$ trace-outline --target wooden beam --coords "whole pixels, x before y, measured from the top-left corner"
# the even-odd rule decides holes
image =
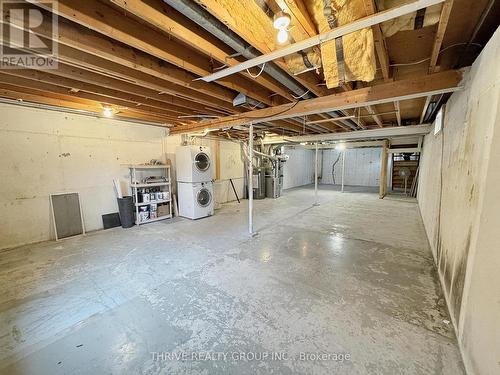
[[[380,179],[379,194],[379,198],[382,199],[386,196],[387,182],[388,159],[388,141],[386,140],[383,145],[381,155],[381,168]]]
[[[210,60],[173,39],[138,22],[129,17],[125,17],[119,12],[111,7],[96,0],[59,0],[57,10],[59,15],[88,28],[102,34],[184,69],[199,76],[209,74],[214,70]],[[268,105],[273,105],[273,101],[269,98],[272,92],[266,89],[260,89],[252,82],[235,77],[231,77],[217,82],[221,85],[233,90],[244,93],[248,96]],[[27,0],[43,8],[45,4]]]
[[[38,71],[30,69],[15,69],[3,70],[7,74],[17,76],[64,87],[75,90],[83,91],[113,98],[126,100],[137,105],[147,105],[161,110],[168,109],[180,115],[186,115],[193,114],[193,111],[189,108],[178,106],[174,104],[170,104],[164,101],[150,98],[140,95],[130,93],[99,85],[98,83],[91,83],[79,80],[75,75],[76,79],[65,77],[62,72],[61,64],[57,70],[43,71]],[[206,110],[204,112],[210,112]]]
[[[157,76],[145,73],[114,62],[76,49],[59,43],[58,48],[58,60],[66,64],[96,72],[131,83],[157,91],[162,94],[166,93],[186,99],[231,113],[238,112],[232,104],[226,101],[217,98],[168,81]]]
[[[391,102],[398,100],[407,100],[432,95],[451,92],[459,90],[463,74],[462,70],[452,70],[443,72],[394,82],[390,82],[371,87],[362,88],[355,90],[312,99],[304,100],[299,102],[257,110],[237,115],[229,116],[199,124],[199,128],[207,128],[214,129],[226,126],[242,125],[251,121],[254,123],[314,114],[362,107],[369,105],[374,105]]]
[[[426,97],[426,100],[423,108],[422,111],[420,118],[420,124],[422,124],[425,118],[426,113],[431,101],[432,97],[432,95],[430,95]]]
[[[340,121],[348,119],[352,119],[356,117],[353,115],[351,116],[333,117],[320,120],[310,121],[306,122],[306,125],[316,124],[332,122]]]
[[[338,27],[318,35],[293,44],[239,64],[235,66],[218,71],[202,78],[206,82],[212,82],[226,77],[246,69],[266,63],[320,44],[359,30],[390,20],[445,1],[446,0],[417,0],[410,3],[368,16]]]
[[[345,149],[361,148],[370,147],[381,147],[384,145],[384,141],[359,141],[357,142],[341,142],[343,145]],[[335,149],[339,142],[335,143],[317,145],[319,149]],[[305,145],[304,148],[309,149],[315,149],[316,145]]]
[[[383,78],[386,80],[390,80],[390,66],[389,57],[386,44],[385,39],[381,30],[380,24],[371,26],[375,47]],[[374,0],[364,0],[365,7],[367,15],[371,15],[377,13],[376,5]]]
[[[123,91],[157,99],[180,107],[183,111],[187,108],[196,109],[203,113],[213,113],[214,108],[223,109],[219,113],[225,114],[241,112],[241,109],[236,109],[233,105],[218,99],[190,90],[178,85],[174,85],[147,74],[131,69],[93,55],[88,54],[62,44],[57,44],[58,54],[57,59],[64,64],[59,64],[59,69],[50,70],[51,73],[72,79],[81,76],[90,79],[85,81],[93,84],[97,84]],[[179,95],[174,90],[188,93],[188,98]],[[48,43],[48,39],[40,37],[44,42]],[[28,51],[24,48],[19,49],[23,51]],[[4,43],[1,36],[0,43]]]
[[[58,34],[56,39],[60,46],[65,45],[86,53],[141,72],[189,89],[205,94],[224,101],[231,104],[236,94],[231,90],[216,84],[208,84],[202,81],[195,81],[197,76],[173,65],[140,51],[116,42],[96,32],[69,22],[63,19],[59,18],[58,25]],[[49,39],[53,37],[52,32],[51,25],[45,22],[32,31],[37,35]]]
[[[0,82],[20,87],[55,93],[55,94],[66,95],[75,99],[87,99],[92,101],[101,103],[103,105],[115,106],[123,108],[131,108],[145,114],[155,114],[172,119],[178,120],[179,113],[165,109],[160,109],[146,105],[137,106],[137,103],[130,101],[114,98],[106,97],[101,95],[80,91],[72,90],[66,87],[60,86],[54,84],[28,78],[25,78],[20,75],[14,75],[4,74],[5,70],[0,73]]]
[[[260,38],[256,37],[255,33],[250,28],[242,27],[240,23],[224,8],[220,4],[217,0],[197,0],[198,3],[210,13],[217,18],[249,44],[261,53],[264,54],[271,52],[271,48]],[[279,59],[273,62],[280,67],[284,71],[293,79],[299,83],[316,96],[323,96],[332,93],[332,91],[321,85],[318,77],[314,72],[309,72],[295,76],[291,73],[289,68],[283,59]]]
[[[373,119],[381,129],[383,127],[383,123],[381,119],[372,105],[368,105],[365,107]]]
[[[20,102],[21,103],[26,102],[49,105],[57,107],[61,107],[61,110],[67,109],[74,109],[89,112],[93,112],[98,117],[102,117],[102,112],[103,106],[99,103],[92,103],[87,102],[83,103],[74,99],[54,94],[53,93],[30,89],[26,89],[6,84],[0,83],[0,97],[9,98]],[[150,115],[139,114],[129,109],[124,110],[122,109],[117,116],[124,119],[131,119],[157,123],[158,126],[168,127],[176,124],[168,119]]]
[[[216,38],[187,19],[182,19],[182,17],[166,4],[162,1],[148,0],[137,1],[123,0],[111,0],[115,5],[129,12],[142,19],[146,22],[171,35],[185,43],[191,47],[227,66],[233,66],[239,64],[239,61],[228,56],[227,47],[225,49],[218,45]],[[259,84],[291,101],[293,100],[292,95],[275,81],[264,74],[253,80]],[[245,73],[246,78],[251,77]]]
[[[398,126],[400,126],[402,125],[401,116],[400,103],[399,101],[395,101],[394,104],[396,112],[397,122]]]
[[[364,140],[385,139],[390,138],[396,140],[401,138],[405,138],[405,141],[410,138],[414,140],[415,136],[428,134],[432,129],[431,125],[425,124],[427,125],[415,125],[399,127],[388,127],[350,132],[325,134],[311,135],[288,137],[285,138],[286,141],[297,143],[304,142],[317,142],[340,141],[357,141]]]
[[[448,23],[451,10],[453,6],[453,0],[446,0],[444,4],[442,9],[438,26],[435,38],[431,55],[429,66],[429,74],[435,73],[437,69],[436,70],[436,66],[444,36]]]

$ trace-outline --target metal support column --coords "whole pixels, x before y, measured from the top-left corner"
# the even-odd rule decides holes
[[[249,150],[248,155],[249,153],[248,174],[248,201],[249,223],[249,234],[253,236],[253,123],[250,123],[249,128],[249,139],[248,144]]]
[[[344,184],[345,160],[345,156],[346,150],[344,149],[342,153],[342,170],[341,187],[341,191],[344,192]]]
[[[315,146],[315,201],[314,206],[318,206],[319,205],[318,196],[318,143],[316,143]]]

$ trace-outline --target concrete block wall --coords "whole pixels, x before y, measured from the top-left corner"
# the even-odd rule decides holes
[[[500,201],[499,197],[500,175],[500,67],[500,29],[498,29],[475,62],[467,75],[464,89],[452,95],[446,106],[443,130],[436,135],[430,134],[425,137],[421,162],[418,200],[424,224],[438,269],[439,274],[468,374],[499,374],[500,370],[500,254],[498,246],[500,242]]]

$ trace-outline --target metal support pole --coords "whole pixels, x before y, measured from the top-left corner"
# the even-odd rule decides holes
[[[342,186],[341,187],[341,191],[344,192],[344,181],[345,163],[345,154],[346,150],[343,150],[342,155],[342,175],[341,182]]]
[[[315,201],[314,206],[318,206],[319,205],[318,198],[318,143],[316,143],[315,146]]]
[[[253,123],[250,123],[249,128],[249,143],[248,141],[249,149],[249,153],[248,174],[248,201],[249,223],[249,234],[253,236]]]

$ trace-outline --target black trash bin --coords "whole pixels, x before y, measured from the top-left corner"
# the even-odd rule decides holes
[[[126,196],[122,198],[117,198],[119,210],[120,221],[123,228],[131,228],[134,224],[134,207],[133,200],[132,196]]]

